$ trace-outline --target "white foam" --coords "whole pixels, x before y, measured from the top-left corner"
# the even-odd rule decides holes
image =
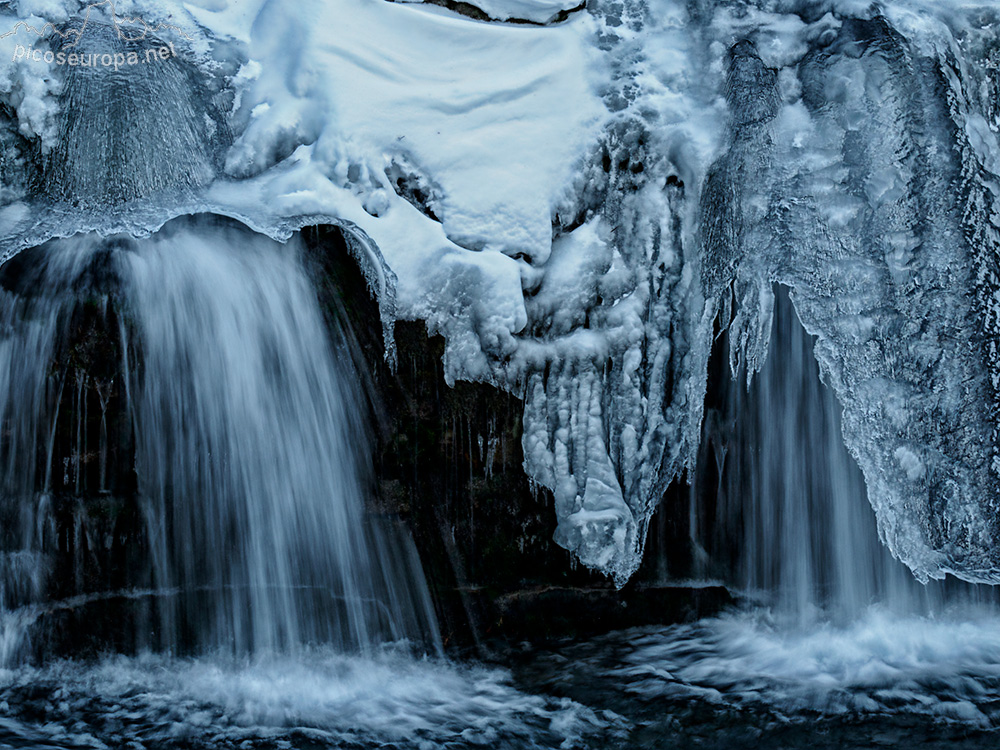
[[[320,743],[359,742],[374,745],[402,740],[419,747],[438,747],[450,741],[488,746],[499,738],[519,743],[517,747],[577,747],[587,734],[607,724],[592,711],[571,701],[529,696],[512,687],[506,672],[480,667],[461,667],[439,660],[416,660],[390,650],[371,658],[346,656],[327,650],[315,650],[297,659],[270,657],[241,662],[223,658],[188,660],[160,656],[110,657],[92,666],[66,661],[39,669],[0,672],[0,696],[17,710],[15,694],[25,687],[55,685],[48,700],[48,723],[39,729],[52,738],[86,735],[97,740],[97,747],[126,746],[129,741],[148,743],[188,740],[202,746],[230,746],[248,739],[306,737]]]
[[[791,715],[807,711],[828,714],[914,713],[982,725],[995,725],[1000,719],[1000,636],[994,612],[967,610],[940,617],[898,616],[874,607],[858,620],[842,627],[828,623],[801,628],[791,627],[774,619],[767,610],[748,611],[686,625],[642,632],[633,639],[634,650],[608,676],[628,682],[628,691],[641,696],[700,697],[748,708],[762,704]]]

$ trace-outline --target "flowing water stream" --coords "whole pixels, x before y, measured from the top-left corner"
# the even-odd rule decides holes
[[[53,473],[62,393],[78,383],[52,371],[78,305],[99,305],[118,319],[123,359],[118,376],[134,438],[134,471],[142,557],[129,572],[129,589],[148,592],[147,620],[136,631],[153,634],[151,641],[135,644],[169,652],[223,650],[237,655],[294,651],[317,642],[364,653],[380,642],[413,639],[437,650],[435,618],[417,561],[407,545],[386,545],[382,528],[365,514],[364,497],[371,487],[363,398],[344,346],[330,342],[315,293],[303,273],[296,244],[284,247],[240,229],[203,223],[169,227],[150,241],[106,240],[85,236],[51,243],[34,255],[30,297],[6,294],[4,410],[12,430],[4,444],[5,514],[21,519],[21,533],[8,535],[6,546],[6,621],[16,623],[22,606],[54,605],[45,578],[60,548],[58,506],[85,495],[79,465],[95,458],[107,474],[107,434],[88,446],[82,399],[75,403],[77,437],[61,478]],[[5,640],[31,639],[30,628],[19,634],[15,624]],[[93,586],[74,595],[107,595]],[[73,576],[88,562],[74,561]]]

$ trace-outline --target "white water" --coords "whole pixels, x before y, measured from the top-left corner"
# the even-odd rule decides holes
[[[183,221],[146,241],[69,239],[45,247],[36,268],[3,296],[5,362],[4,514],[10,519],[4,539],[2,638],[8,669],[0,671],[0,742],[43,747],[120,747],[130,743],[223,747],[242,742],[427,746],[583,747],[628,733],[629,720],[609,711],[605,698],[554,699],[518,691],[503,671],[463,667],[412,656],[411,641],[435,645],[433,616],[412,548],[398,537],[387,538],[363,511],[368,482],[360,391],[352,380],[349,357],[329,336],[295,243],[283,246],[228,225]],[[717,514],[692,530],[705,555],[703,572],[722,575],[761,604],[699,623],[620,634],[582,654],[569,653],[570,670],[584,669],[582,684],[668,707],[693,699],[752,712],[761,707],[791,722],[814,716],[911,714],[989,728],[1000,720],[1000,646],[990,588],[919,583],[880,545],[860,474],[840,441],[839,406],[819,381],[810,345],[786,297],[779,295],[772,352],[749,395],[735,381],[707,443],[724,464]],[[126,591],[88,591],[63,599],[50,597],[59,503],[86,482],[52,474],[54,437],[64,379],[50,369],[76,305],[91,297],[120,312],[129,412],[136,436],[136,474],[149,558]],[[90,606],[115,597],[146,604],[130,611],[141,634],[139,656],[110,656],[89,662],[46,659],[37,667],[17,663],[35,647],[35,630],[51,613]]]
[[[135,319],[140,356],[132,375],[140,494],[150,536],[154,586],[194,593],[172,601],[163,614],[169,643],[187,629],[204,645],[234,647],[235,653],[284,650],[306,643],[332,643],[346,649],[366,649],[384,639],[436,638],[433,611],[420,573],[393,563],[390,550],[373,538],[377,531],[363,515],[364,494],[372,492],[362,394],[346,351],[332,351],[313,289],[300,268],[296,243],[284,247],[246,231],[203,228],[170,230],[119,259],[125,300]]]
[[[786,290],[778,290],[769,356],[748,392],[743,372],[712,394],[706,414],[706,437],[692,496],[690,540],[697,573],[725,581],[742,599],[732,610],[690,623],[632,629],[557,647],[536,657],[529,673],[543,685],[592,706],[612,707],[634,722],[629,747],[696,747],[725,748],[788,747],[865,748],[875,746],[940,748],[995,746],[1000,717],[1000,613],[993,588],[951,580],[922,584],[881,544],[861,473],[841,439],[840,406],[819,378],[810,338],[800,324]]]
[[[1000,634],[993,611],[962,609],[939,618],[897,615],[875,607],[848,625],[817,623],[808,628],[795,628],[762,609],[705,620],[696,624],[640,633],[630,640],[632,649],[622,663],[604,677],[627,685],[627,692],[647,699],[693,697],[750,709],[764,707],[776,709],[792,720],[818,712],[825,715],[907,713],[961,721],[984,727],[1000,726]]]
[[[246,660],[223,658],[178,659],[149,655],[136,658],[110,657],[91,665],[60,661],[40,669],[24,668],[14,672],[0,671],[0,747],[6,736],[35,740],[40,746],[104,748],[131,746],[231,748],[247,741],[246,747],[384,747],[436,748],[441,747],[570,748],[587,746],[584,738],[617,719],[568,700],[528,695],[514,688],[503,670],[455,666],[439,660],[415,660],[409,655],[388,651],[366,657],[350,656],[327,649],[312,649],[295,658],[270,656]]]
[[[824,714],[915,713],[988,727],[1000,724],[1000,635],[995,588],[950,580],[921,584],[880,542],[863,477],[841,438],[840,405],[820,380],[810,338],[802,328],[786,290],[778,289],[770,350],[767,360],[748,391],[742,372],[729,383],[714,410],[709,409],[699,482],[713,482],[704,492],[717,496],[713,514],[699,505],[705,497],[696,486],[693,497],[691,538],[701,574],[718,576],[747,597],[739,610],[695,623],[634,633],[622,664],[603,674],[637,696],[670,698],[691,697],[746,708],[766,706],[793,720],[817,711]]]
[[[234,226],[183,221],[144,241],[105,241],[90,235],[50,243],[32,258],[33,267],[3,299],[5,363],[0,397],[5,417],[2,511],[9,521],[3,545],[4,575],[3,623],[8,662],[20,658],[31,640],[31,625],[46,614],[114,596],[144,600],[129,614],[136,619],[137,647],[191,652],[224,650],[234,654],[292,652],[311,644],[328,644],[345,651],[368,651],[381,642],[407,639],[437,650],[436,623],[416,553],[405,536],[364,513],[365,496],[372,492],[363,396],[346,350],[329,337],[314,289],[305,276],[296,242],[284,246]],[[103,507],[88,499],[77,458],[68,459],[53,495],[53,449],[63,389],[87,382],[81,370],[69,374],[52,365],[79,303],[94,302],[119,313],[126,401],[134,433],[137,498],[141,520],[140,559],[132,560],[125,591],[76,590],[71,600],[52,599],[48,588],[69,578],[85,579],[91,564],[86,557],[57,572],[62,581],[47,580],[65,542],[58,540],[60,507],[77,506],[77,535],[100,536],[85,518]],[[96,452],[86,446],[85,401],[79,398],[74,457]],[[107,446],[103,431],[99,455],[106,462]]]

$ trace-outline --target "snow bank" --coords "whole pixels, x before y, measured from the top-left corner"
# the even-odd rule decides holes
[[[516,349],[514,337],[526,324],[521,287],[521,258],[544,258],[549,254],[553,208],[569,184],[584,149],[596,138],[603,111],[593,94],[587,44],[591,23],[585,18],[548,29],[494,26],[416,6],[344,0],[297,4],[293,12],[285,3],[266,3],[248,32],[228,27],[233,37],[249,36],[255,78],[247,82],[236,117],[243,129],[226,162],[232,181],[219,185],[211,196],[221,202],[237,200],[250,183],[256,194],[252,202],[281,214],[329,213],[355,222],[378,244],[399,279],[398,315],[427,321],[429,331],[447,334],[447,378],[497,380],[496,365]],[[200,12],[195,17],[211,25],[213,13]],[[409,186],[422,186],[420,199]]]

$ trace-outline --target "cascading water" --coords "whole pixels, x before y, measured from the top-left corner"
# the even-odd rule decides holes
[[[429,598],[420,576],[395,570],[391,559],[377,559],[371,536],[376,531],[363,514],[363,497],[370,487],[361,396],[344,351],[331,352],[314,292],[295,259],[299,247],[278,248],[272,241],[236,230],[192,231],[182,229],[119,256],[124,296],[134,318],[140,355],[131,379],[140,495],[149,534],[155,588],[181,590],[185,595],[165,600],[164,625],[170,643],[186,630],[219,647],[234,646],[237,652],[288,649],[304,643],[332,643],[343,649],[368,649],[378,641],[411,637],[434,640],[436,629]]]
[[[229,222],[165,218],[212,208],[203,191],[222,167],[234,107],[232,81],[252,70],[209,40],[182,35],[169,13],[148,33],[119,35],[118,23],[142,20],[118,16],[113,3],[102,1],[83,11],[91,22],[70,41],[33,42],[47,53],[138,60],[112,69],[68,64],[44,80],[59,92],[60,106],[48,122],[43,149],[2,129],[0,193],[32,201],[40,210],[2,213],[0,277],[0,645],[0,747],[269,747],[480,746],[501,741],[514,748],[572,746],[607,723],[577,703],[520,693],[501,670],[452,665],[443,659],[437,625],[414,545],[400,525],[365,509],[374,491],[363,397],[343,333],[325,319],[296,238],[283,245]],[[394,279],[374,245],[357,229],[358,258],[384,312],[394,311]],[[246,221],[276,234],[304,222],[269,222],[253,210]]]
[[[720,399],[707,413],[699,475],[692,490],[692,544],[699,550],[694,559],[701,561],[700,575],[717,575],[738,588],[761,595],[778,613],[803,625],[822,616],[844,621],[859,617],[870,605],[878,603],[900,614],[926,614],[953,603],[993,601],[993,587],[947,582],[918,583],[908,569],[894,558],[879,538],[863,475],[844,444],[840,418],[841,408],[831,390],[821,382],[811,340],[799,321],[786,288],[778,286],[768,358],[748,389],[744,372],[733,376],[720,390]]]
[[[378,642],[411,638],[436,648],[436,624],[426,588],[406,544],[385,544],[383,529],[365,515],[363,498],[369,487],[362,399],[343,346],[332,351],[314,291],[302,272],[297,244],[282,246],[244,230],[201,223],[169,227],[151,241],[105,240],[89,236],[54,242],[35,254],[31,283],[37,292],[27,302],[9,291],[3,300],[5,361],[4,514],[11,522],[4,547],[4,614],[14,631],[4,633],[14,643],[22,606],[51,607],[44,580],[58,550],[57,505],[81,500],[79,477],[53,501],[53,445],[63,392],[83,383],[83,371],[53,377],[50,370],[81,295],[106,308],[118,305],[127,413],[134,428],[137,495],[146,563],[129,572],[130,590],[149,590],[148,623],[136,629],[145,635],[136,646],[175,650],[223,649],[239,653],[290,651],[307,644],[331,644],[342,650],[369,650]],[[73,462],[90,452],[78,416]],[[106,473],[106,424],[94,448]]]
[[[418,736],[473,743],[504,736],[516,747],[571,746],[589,736],[617,743],[621,718],[512,691],[500,673],[421,661],[377,647],[386,640],[413,639],[434,645],[433,615],[406,541],[366,516],[365,430],[344,347],[330,338],[294,241],[285,247],[230,224],[182,220],[149,239],[81,237],[56,241],[23,256],[0,276],[3,285],[4,421],[3,655],[9,668],[30,656],[39,664],[0,671],[0,699],[13,708],[15,722],[0,725],[0,742],[69,748],[91,743],[192,741],[218,748],[246,737],[320,738],[321,743],[409,741]],[[641,719],[660,740],[688,741],[688,732],[718,732],[717,717],[750,708],[756,733],[813,712],[852,717],[918,714],[984,726],[996,720],[1000,644],[993,630],[992,589],[948,582],[919,583],[880,543],[861,474],[840,438],[839,404],[820,380],[811,344],[784,289],[778,289],[769,356],[748,391],[743,376],[725,379],[710,399],[692,516],[701,575],[720,577],[749,595],[743,610],[693,624],[625,633],[570,647],[549,667],[544,653],[535,659],[560,684],[588,686],[576,699],[634,717],[634,695],[644,695],[652,715]],[[122,599],[140,657],[51,662],[46,656],[45,622],[65,612],[107,605]],[[121,366],[82,375],[89,318],[113,330]],[[127,576],[114,584],[88,572],[101,546],[132,545]],[[91,497],[130,499],[138,515],[132,523],[104,518]],[[706,730],[695,709],[704,698],[714,705]],[[85,418],[88,403],[101,410],[101,420]],[[122,431],[135,437],[131,452],[122,448]],[[740,747],[747,737],[726,737],[727,747]],[[115,470],[126,455],[135,472]],[[845,724],[833,736],[854,736]]]

